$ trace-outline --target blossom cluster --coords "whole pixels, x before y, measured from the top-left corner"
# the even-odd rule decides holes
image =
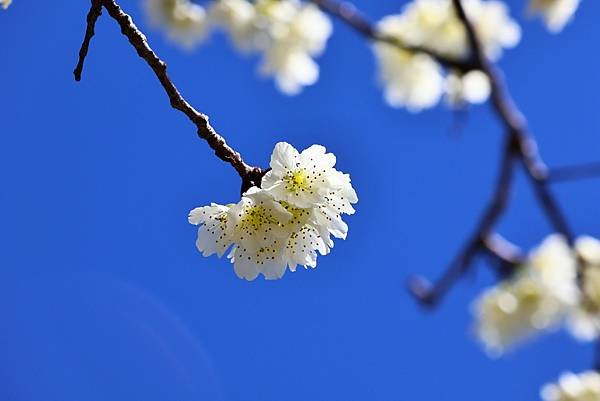
[[[335,169],[336,158],[321,145],[313,145],[300,153],[288,143],[280,142],[275,146],[270,163],[270,169],[262,179],[261,188],[253,187],[248,190],[237,204],[222,205],[214,204],[193,209],[189,215],[189,223],[200,225],[196,245],[205,257],[214,254],[221,256],[229,249],[228,257],[234,265],[234,269],[239,278],[253,280],[261,273],[267,279],[280,279],[288,269],[295,272],[297,265],[316,268],[317,254],[326,255],[334,245],[331,237],[345,239],[348,228],[341,215],[355,213],[352,205],[358,201],[349,176]]]
[[[530,11],[533,15],[538,14],[542,17],[550,31],[556,33],[562,30],[565,26],[573,17],[579,5],[580,0],[531,0],[530,5]]]
[[[319,80],[319,67],[315,60],[324,50],[332,31],[332,22],[315,4],[300,0],[214,0],[202,6],[189,0],[144,0],[149,17],[154,24],[166,29],[169,37],[186,48],[191,48],[202,42],[214,30],[226,31],[239,51],[261,55],[259,71],[264,76],[273,77],[278,88],[285,94],[293,95]],[[386,16],[376,25],[380,33],[393,37],[409,48],[419,47],[428,51],[420,52],[406,50],[385,42],[376,42],[373,47],[378,66],[378,78],[383,87],[385,101],[392,107],[404,107],[414,112],[435,106],[443,97],[450,106],[485,102],[490,95],[490,82],[483,72],[475,70],[466,71],[446,70],[428,52],[458,60],[465,60],[470,54],[465,28],[457,16],[451,0],[411,0],[400,14]],[[500,0],[462,0],[465,11],[473,24],[487,57],[494,61],[501,56],[503,49],[514,47],[520,41],[521,33],[520,27],[509,15],[507,6]],[[530,0],[529,10],[532,15],[540,15],[552,32],[559,32],[572,17],[581,0]],[[1,0],[5,6],[12,0]]]
[[[447,75],[441,65],[432,57],[424,53],[407,51],[386,43],[374,43],[374,50],[379,66],[379,77],[384,89],[385,98],[388,104],[394,107],[405,107],[412,112],[435,106],[443,96],[452,104],[465,102],[480,103],[488,98],[490,91],[490,84],[485,74],[479,71],[471,71],[464,74],[458,71],[450,71]],[[420,47],[457,60],[465,59],[469,52],[468,40],[464,26],[457,16],[451,0],[414,0],[405,6],[401,14],[384,17],[378,24],[380,32],[397,39],[400,43],[413,47]],[[493,60],[500,57],[503,48],[513,47],[519,42],[521,34],[519,26],[509,17],[507,7],[501,1],[463,0],[465,11],[472,22],[487,56]]]
[[[243,52],[260,54],[262,58],[259,70],[264,76],[272,76],[278,88],[283,92],[290,95],[299,93],[304,87],[315,83],[319,75],[319,67],[314,58],[322,52],[332,31],[332,25],[330,20],[316,5],[298,0],[260,0],[253,2],[246,0],[216,0],[203,7],[188,0],[146,0],[146,10],[155,24],[166,28],[170,37],[177,42],[189,48],[201,43],[213,30],[222,30],[228,34],[237,48]]]
[[[562,375],[557,383],[548,384],[543,387],[541,391],[541,396],[544,401],[595,401],[600,400],[600,373],[593,371],[587,371],[580,374],[566,373]]]
[[[545,239],[539,247],[531,252],[525,265],[519,267],[512,277],[485,291],[474,304],[474,312],[476,320],[475,330],[478,337],[492,355],[499,355],[519,343],[541,332],[557,328],[564,324],[573,336],[582,341],[589,341],[598,338],[600,334],[600,241],[591,237],[584,236],[577,239],[572,250],[563,237],[555,234]],[[578,285],[578,263],[582,272],[581,285]]]

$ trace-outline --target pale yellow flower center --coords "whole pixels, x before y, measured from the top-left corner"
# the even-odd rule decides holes
[[[311,187],[309,177],[304,169],[300,169],[289,173],[284,177],[285,184],[286,189],[291,192],[295,192],[305,190],[309,190]]]

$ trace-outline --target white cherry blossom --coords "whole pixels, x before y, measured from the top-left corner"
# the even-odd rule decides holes
[[[445,78],[442,66],[431,57],[423,53],[415,53],[404,50],[390,44],[378,42],[373,45],[379,69],[379,79],[384,88],[385,98],[388,104],[394,107],[405,107],[412,112],[435,106],[444,93],[451,106],[465,102],[474,103],[483,103],[490,95],[490,82],[481,71],[469,71],[462,75],[452,72]],[[465,59],[470,53],[464,24],[457,17],[451,0],[414,0],[405,6],[401,14],[384,17],[378,24],[379,31],[396,39],[406,46],[421,47],[458,60]],[[463,4],[468,15],[476,30],[487,56],[494,60],[500,57],[503,49],[515,46],[520,39],[520,27],[509,17],[507,7],[501,1],[464,0]]]
[[[533,336],[538,332],[558,327],[577,300],[576,273],[575,256],[562,236],[553,235],[545,239],[540,246],[531,253],[528,261],[514,277],[484,292],[476,302],[474,308],[476,319],[476,334],[491,355],[498,356],[513,346]]]
[[[259,0],[254,4],[245,0],[224,0],[215,2],[209,13],[214,16],[215,23],[222,26],[230,33],[238,47],[245,51],[259,53],[263,55],[259,71],[266,76],[273,76],[278,87],[283,92],[290,95],[299,93],[303,87],[314,84],[319,77],[319,67],[313,58],[322,52],[332,31],[331,20],[313,4],[296,0]]]
[[[254,187],[244,194],[239,203],[231,207],[228,213],[228,227],[235,246],[229,256],[234,264],[236,274],[241,278],[252,280],[256,278],[259,273],[263,273],[266,279],[277,279],[283,276],[286,265],[283,258],[283,249],[291,232],[285,227],[293,215],[277,202],[265,191]]]
[[[391,107],[406,107],[409,111],[416,112],[429,108],[438,103],[443,93],[443,86],[444,82],[441,66],[429,56],[421,53],[414,54],[408,51],[403,50],[386,43],[375,43],[373,47],[378,66],[378,80],[383,87],[385,100]],[[394,35],[397,30],[398,16],[391,16],[383,19],[378,25],[380,31],[389,35]]]
[[[491,92],[491,85],[488,77],[482,72],[478,70],[473,70],[462,75],[458,73],[451,73],[447,75],[445,83],[446,100],[453,106],[458,106],[465,103],[479,104],[484,102],[488,99]]]
[[[414,0],[405,6],[403,12],[395,17],[396,35],[400,40],[408,45],[421,46],[445,55],[457,58],[462,58],[468,55],[468,42],[463,24],[457,17],[451,0]],[[520,41],[520,27],[510,18],[506,5],[502,2],[495,0],[463,0],[463,6],[478,35],[480,41],[488,57],[496,60],[501,54],[502,48],[514,47]]]
[[[531,14],[540,15],[543,19],[547,27],[551,32],[556,33],[560,32],[573,17],[579,5],[580,0],[530,0],[529,10]]]
[[[583,289],[578,303],[571,312],[567,323],[567,327],[574,337],[583,341],[592,341],[597,339],[600,335],[600,241],[594,238],[588,236],[584,236],[577,239],[575,245],[575,249],[580,258],[582,264],[583,278],[582,276]]]
[[[353,204],[358,201],[349,176],[334,169],[336,159],[334,155],[326,152],[324,146],[314,145],[300,153],[290,145],[284,142],[276,144],[271,161],[272,170],[263,178],[262,188],[251,187],[237,204],[224,206],[215,204],[190,211],[189,222],[200,226],[198,230],[197,248],[205,257],[214,254],[221,256],[230,248],[228,257],[234,265],[234,270],[239,277],[248,280],[254,280],[260,273],[267,279],[280,279],[288,268],[294,272],[299,264],[305,267],[316,267],[318,254],[327,255],[333,246],[332,237],[345,239],[348,228],[341,215],[354,213]]]
[[[195,4],[188,0],[144,0],[145,8],[151,22],[155,25],[165,29],[170,39],[188,49],[192,48],[202,41],[206,37],[208,25],[205,9],[199,5]]]
[[[200,225],[196,245],[199,251],[206,257],[216,253],[220,258],[233,243],[233,239],[228,228],[228,213],[231,206],[224,206],[213,203],[209,206],[201,207],[193,209],[189,215],[188,220],[191,224]]]
[[[353,212],[351,204],[357,201],[356,195],[350,184],[349,177],[335,169],[336,157],[331,153],[327,153],[325,148],[320,145],[313,145],[299,153],[294,147],[285,142],[278,142],[275,147],[270,162],[271,170],[263,177],[262,185],[276,200],[285,201],[297,207],[304,208],[330,204],[330,200],[340,201],[339,209],[349,214]]]
[[[541,398],[545,401],[596,401],[600,400],[600,373],[593,371],[587,371],[579,374],[575,374],[570,372],[565,373],[559,378],[558,382],[545,385],[540,392]]]
[[[12,1],[12,0],[0,0],[0,6],[4,9],[6,9],[11,5]]]

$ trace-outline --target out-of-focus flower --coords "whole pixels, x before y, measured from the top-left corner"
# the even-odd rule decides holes
[[[188,222],[200,226],[198,231],[197,248],[205,257],[215,253],[221,256],[230,248],[229,256],[238,277],[253,281],[261,273],[268,279],[280,279],[287,268],[294,272],[297,266],[316,267],[318,253],[327,255],[334,244],[330,237],[346,238],[347,228],[340,215],[355,213],[352,204],[357,202],[357,196],[351,185],[349,176],[334,169],[335,156],[325,152],[325,147],[314,145],[300,153],[290,145],[282,142],[277,144],[271,159],[272,170],[263,178],[262,189],[251,187],[242,197],[238,204],[224,206],[215,204],[191,210]]]
[[[583,274],[582,280],[583,286],[583,290],[580,296],[580,302],[575,306],[571,312],[567,323],[567,327],[574,337],[583,341],[591,341],[597,339],[600,334],[600,241],[594,238],[588,236],[584,236],[577,239],[575,245],[575,249],[579,257]]]
[[[421,53],[414,54],[408,51],[403,50],[386,43],[375,43],[373,47],[379,69],[379,80],[383,87],[386,102],[392,107],[405,107],[409,110],[415,112],[431,107],[437,104],[443,92],[443,79],[441,66],[429,56]],[[398,38],[403,30],[401,23],[402,17],[395,15],[383,18],[378,24],[378,28],[381,32]]]
[[[450,104],[455,105],[466,102],[473,103],[481,103],[488,98],[490,90],[489,80],[479,71],[468,72],[461,77],[452,72],[445,80],[441,66],[432,58],[424,54],[414,54],[386,43],[375,43],[374,48],[379,67],[379,77],[385,89],[385,98],[389,105],[397,107],[405,106],[410,110],[415,111],[434,106],[445,91]],[[458,60],[468,57],[469,49],[466,32],[462,23],[457,17],[451,0],[414,0],[406,6],[401,14],[384,17],[378,24],[378,29],[383,33],[396,39],[407,46],[421,47]],[[474,26],[487,56],[495,60],[501,55],[502,49],[515,46],[520,39],[520,27],[509,17],[507,7],[500,1],[464,0],[465,10]]]
[[[3,9],[7,9],[10,5],[12,2],[12,0],[0,0],[0,5]]]
[[[536,14],[542,17],[547,27],[551,32],[556,33],[560,32],[573,17],[579,5],[580,0],[530,0],[530,4],[529,9],[531,14]]]
[[[240,50],[249,52],[256,49],[258,45],[259,30],[254,23],[256,16],[256,11],[254,5],[250,2],[246,0],[217,0],[208,9],[209,20],[212,25],[226,29],[234,43]]]
[[[420,46],[451,57],[461,58],[468,55],[468,42],[463,24],[457,17],[451,0],[415,0],[406,5],[402,13],[396,17],[396,36],[403,42],[409,45]],[[496,60],[501,54],[502,48],[514,47],[520,41],[520,29],[517,23],[510,18],[506,5],[502,2],[495,0],[464,0],[463,6],[475,29],[488,57]]]
[[[458,106],[465,103],[470,103],[477,104],[485,102],[489,97],[491,90],[490,82],[487,76],[482,72],[478,70],[472,70],[463,75],[456,73],[450,73],[446,78],[445,86],[446,98],[449,103],[454,106]]]
[[[543,401],[596,401],[600,400],[600,373],[593,371],[587,371],[579,374],[575,374],[570,372],[562,374],[557,383],[546,384],[542,389],[540,394]]]
[[[514,277],[484,292],[473,306],[476,319],[476,334],[491,355],[498,356],[514,345],[531,337],[538,332],[556,327],[562,322],[571,307],[576,303],[578,294],[576,284],[576,265],[573,253],[562,236],[552,235],[543,241],[541,245],[531,253],[528,261]]]
[[[505,3],[500,1],[494,0],[485,1],[479,0],[463,0],[466,12],[473,23],[479,39],[484,49],[486,54],[490,59],[495,60],[501,56],[503,48],[513,48],[518,44],[521,38],[521,30],[518,24],[510,18],[508,9]]]
[[[187,0],[144,0],[145,8],[151,22],[155,25],[165,30],[170,39],[184,47],[189,49],[200,43],[206,37],[208,24],[204,8]]]
[[[279,89],[283,92],[291,95],[299,93],[303,87],[314,84],[319,77],[319,67],[313,58],[322,52],[332,31],[331,21],[316,5],[295,0],[259,0],[254,4],[244,0],[222,0],[214,3],[209,14],[214,15],[215,24],[222,26],[229,32],[237,46],[244,51],[258,52],[263,55],[260,70],[265,76],[273,76]]]

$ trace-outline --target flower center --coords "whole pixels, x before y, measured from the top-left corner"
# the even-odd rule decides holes
[[[286,185],[286,189],[291,192],[295,192],[301,190],[305,190],[310,189],[310,181],[308,175],[304,169],[300,169],[289,173],[285,178]]]
[[[244,215],[239,224],[241,230],[249,234],[253,233],[260,230],[264,225],[271,224],[277,224],[277,221],[273,217],[263,206],[257,205],[253,205],[248,207],[245,211]]]

